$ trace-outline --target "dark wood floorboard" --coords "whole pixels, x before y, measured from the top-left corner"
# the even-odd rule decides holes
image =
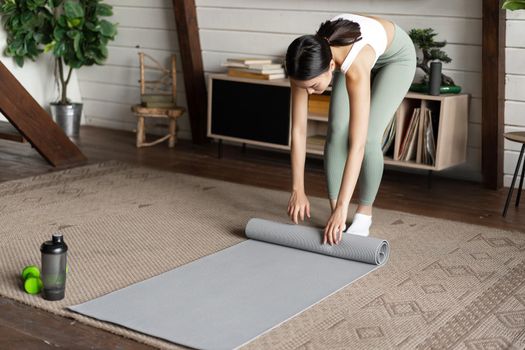
[[[291,174],[288,153],[258,149],[250,147],[243,153],[238,146],[224,145],[223,159],[217,159],[217,145],[213,143],[202,145],[194,145],[186,140],[180,140],[174,149],[170,149],[164,144],[149,148],[135,149],[135,133],[83,126],[79,138],[76,142],[92,163],[110,160],[117,160],[172,171],[262,187],[289,191]],[[478,183],[441,177],[436,172],[432,179],[432,187],[428,189],[426,175],[411,174],[386,168],[374,206],[376,207],[488,226],[489,227],[525,232],[525,202],[518,209],[514,207],[516,189],[505,219],[501,215],[508,188],[504,188],[497,191],[485,189]],[[47,342],[67,348],[144,349],[149,347],[115,335],[0,297],[0,349],[42,349],[50,347]],[[0,140],[0,182],[61,170],[49,166],[30,145]],[[305,182],[308,196],[327,197],[322,158],[308,158],[306,165]],[[282,204],[284,215],[287,202]],[[522,192],[522,203],[525,196]]]

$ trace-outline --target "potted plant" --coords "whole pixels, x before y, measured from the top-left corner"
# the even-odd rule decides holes
[[[507,0],[503,2],[502,8],[505,9],[510,10],[512,11],[521,9],[525,9],[525,0]]]
[[[441,49],[446,45],[447,41],[434,41],[434,37],[437,35],[432,28],[426,28],[424,29],[411,29],[408,34],[414,43],[421,51],[423,55],[422,60],[418,60],[417,67],[421,69],[425,74],[422,82],[418,84],[412,84],[410,91],[428,92],[428,86],[430,70],[429,62],[434,61],[440,61],[444,63],[449,63],[453,60]],[[461,88],[455,84],[452,78],[444,74],[441,74],[441,93],[460,93]]]
[[[7,35],[7,46],[3,54],[13,57],[18,66],[23,67],[26,57],[34,61],[42,52],[50,52],[54,55],[55,67],[54,75],[59,87],[59,97],[58,101],[51,103],[51,111],[55,120],[69,136],[77,136],[79,128],[82,109],[82,103],[74,103],[68,98],[67,87],[74,69],[95,64],[102,65],[108,55],[107,44],[109,40],[114,40],[117,33],[117,25],[102,18],[112,15],[112,6],[103,3],[99,0],[3,0],[0,6],[0,12]]]

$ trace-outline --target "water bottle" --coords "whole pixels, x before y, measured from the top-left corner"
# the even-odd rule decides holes
[[[43,295],[44,299],[54,301],[63,299],[65,295],[66,269],[67,261],[67,252],[68,248],[61,233],[56,233],[52,235],[52,240],[44,242],[41,246],[42,260],[42,269]]]
[[[440,95],[440,89],[442,77],[442,63],[439,61],[432,61],[430,65],[429,88],[429,94],[432,95]]]

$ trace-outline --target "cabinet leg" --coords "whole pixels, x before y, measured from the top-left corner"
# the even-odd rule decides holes
[[[220,159],[222,158],[223,148],[223,143],[222,139],[219,139],[218,144],[218,158]]]
[[[518,207],[519,205],[521,193],[523,188],[523,184],[525,173],[525,160],[524,163],[522,166],[522,171],[521,175],[520,182],[518,189],[517,197],[515,207]],[[525,144],[522,145],[522,151],[524,147],[525,149]]]
[[[517,164],[509,190],[504,209],[502,216],[505,217],[508,209],[508,206],[510,202],[512,195],[513,190],[517,176],[519,172],[519,170],[521,163],[522,158],[525,148],[525,144],[524,144],[521,149],[520,155],[519,155]]]

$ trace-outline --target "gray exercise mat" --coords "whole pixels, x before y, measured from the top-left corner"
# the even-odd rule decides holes
[[[201,349],[235,349],[249,342],[322,300],[388,261],[389,248],[387,240],[344,234],[341,242],[337,245],[322,245],[322,229],[299,225],[286,224],[255,218],[248,222],[245,233],[250,239],[159,275],[84,303],[69,307],[68,309],[100,320],[114,323],[153,336],[186,346]]]

